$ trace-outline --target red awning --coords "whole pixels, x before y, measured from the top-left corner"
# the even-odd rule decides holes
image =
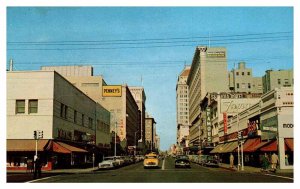
[[[284,138],[286,146],[292,151],[295,151],[292,149],[294,149],[293,145],[294,146],[293,138],[286,138],[285,140]],[[285,148],[286,150],[288,149],[286,148]]]
[[[257,150],[257,148],[255,148],[257,145],[261,143],[260,140],[260,138],[255,138],[251,139],[246,139],[248,140],[244,143],[243,148],[243,152],[253,152]]]
[[[73,152],[86,153],[87,151],[83,149],[61,142],[51,141],[47,147],[46,149],[57,153],[65,153],[69,154]]]
[[[275,140],[273,141],[261,148],[260,147],[260,151],[267,152],[272,152],[277,151],[277,140]]]

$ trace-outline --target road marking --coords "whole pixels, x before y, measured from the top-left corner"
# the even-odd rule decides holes
[[[165,170],[165,160],[164,158],[162,165],[162,170]]]
[[[263,174],[266,175],[276,177],[288,179],[293,180],[293,178],[281,176],[270,174]]]
[[[54,176],[46,177],[39,179],[32,180],[25,183],[30,183],[43,180],[56,177],[61,175],[56,175]]]

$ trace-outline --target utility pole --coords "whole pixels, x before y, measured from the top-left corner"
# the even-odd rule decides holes
[[[116,135],[117,129],[116,131],[117,127],[117,120],[115,123],[115,143],[114,152],[114,156],[116,156],[116,139],[117,133]]]

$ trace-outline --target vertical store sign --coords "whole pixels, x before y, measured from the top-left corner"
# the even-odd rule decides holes
[[[207,134],[207,141],[208,143],[212,142],[212,132],[211,117],[211,110],[209,106],[206,110],[206,118]]]
[[[227,134],[227,128],[228,122],[227,113],[225,112],[223,112],[223,119],[224,131],[224,135]]]

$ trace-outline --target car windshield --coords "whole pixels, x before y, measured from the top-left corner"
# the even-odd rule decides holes
[[[175,157],[178,159],[189,159],[188,156],[182,155]]]
[[[158,157],[156,156],[146,156],[146,159],[156,159]]]

